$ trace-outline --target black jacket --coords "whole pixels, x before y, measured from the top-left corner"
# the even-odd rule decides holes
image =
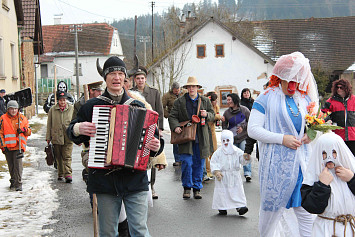
[[[311,186],[303,184],[301,188],[301,192],[302,200],[301,204],[304,209],[310,213],[315,214],[319,214],[323,213],[326,208],[327,207],[331,192],[331,188],[330,185],[326,185],[319,181],[315,182],[313,186]],[[355,176],[348,182],[347,183],[349,188],[354,195],[355,195]]]
[[[148,191],[148,183],[147,172],[127,169],[116,170],[113,172],[109,169],[99,169],[89,168],[88,188],[88,192],[113,194],[113,195],[129,193],[141,191]],[[98,98],[92,98],[82,105],[77,114],[77,119],[72,120],[67,130],[68,136],[75,144],[88,143],[91,137],[80,134],[77,138],[73,133],[73,128],[76,123],[85,121],[92,122],[93,105],[110,105],[110,103]],[[122,99],[120,104],[122,104],[131,98],[124,92]],[[135,100],[129,104],[137,106],[144,107],[144,104]],[[158,155],[163,150],[164,144],[161,139],[161,146]],[[110,98],[109,94],[106,89],[103,96]],[[157,129],[156,132],[155,137],[159,138],[159,133]],[[153,151],[150,156],[156,155]]]

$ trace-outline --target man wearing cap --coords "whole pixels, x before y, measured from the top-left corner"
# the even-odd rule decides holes
[[[164,117],[167,118],[168,118],[171,110],[174,104],[174,101],[181,95],[180,90],[180,86],[178,82],[173,82],[169,91],[163,95],[162,100],[163,107],[164,111]],[[181,164],[180,161],[178,150],[178,146],[177,144],[173,144],[173,152],[175,161],[173,164],[173,166],[178,166]]]
[[[3,152],[5,154],[10,174],[10,190],[22,191],[22,175],[23,169],[22,160],[22,156],[17,155],[20,153],[19,146],[19,140],[21,143],[21,152],[25,152],[26,149],[27,137],[31,135],[31,130],[29,126],[29,122],[25,116],[19,113],[19,106],[16,100],[10,100],[7,105],[7,113],[1,116],[0,121],[0,145]]]
[[[46,140],[49,145],[50,141],[53,145],[54,151],[54,155],[57,162],[58,181],[61,181],[65,178],[66,183],[72,183],[72,168],[71,168],[73,144],[66,134],[66,130],[71,120],[73,112],[73,105],[67,103],[68,94],[64,91],[57,91],[57,97],[58,101],[56,105],[51,107],[48,113],[47,126]]]
[[[156,111],[159,115],[158,123],[160,132],[161,133],[164,129],[163,123],[164,119],[164,115],[161,97],[160,92],[156,89],[148,86],[146,83],[147,70],[143,67],[139,65],[137,72],[133,75],[136,86],[131,90],[135,91],[139,91],[144,97],[148,103],[152,106],[152,110]],[[150,182],[151,186],[153,200],[158,198],[158,196],[155,191],[154,186],[156,178],[156,169],[152,166]]]
[[[6,93],[5,89],[1,89],[0,92],[0,116],[1,116],[6,113],[6,110],[5,101],[4,97]]]
[[[191,188],[193,189],[193,194],[195,199],[202,199],[200,192],[202,188],[203,169],[205,160],[204,159],[209,157],[212,151],[212,145],[210,139],[212,135],[206,122],[213,122],[215,115],[211,102],[207,97],[198,94],[198,88],[202,87],[195,77],[189,77],[186,84],[183,86],[189,91],[182,96],[175,100],[174,105],[169,116],[169,123],[171,131],[178,133],[182,133],[182,129],[179,123],[185,121],[192,120],[192,115],[197,115],[200,119],[197,125],[195,141],[192,141],[178,145],[179,155],[180,153],[181,169],[181,175],[182,185],[184,189],[183,198],[186,199],[190,198]]]
[[[127,214],[130,234],[133,236],[150,236],[147,225],[148,203],[147,205],[148,183],[147,172],[128,169],[103,169],[89,168],[88,192],[96,193],[97,197],[99,214],[99,226],[100,236],[118,236],[118,223],[122,200],[124,204]],[[144,104],[129,97],[123,87],[124,80],[127,76],[126,66],[122,60],[116,56],[111,56],[104,64],[103,70],[97,62],[97,67],[100,75],[104,77],[107,86],[104,93],[100,97],[89,100],[80,108],[76,118],[69,125],[67,132],[71,140],[78,144],[85,143],[83,144],[88,145],[90,138],[96,135],[96,127],[92,122],[93,106],[98,105],[127,104],[142,107],[144,107]],[[159,133],[157,130],[155,136],[147,144],[147,148],[151,150],[151,156],[158,154],[163,150],[163,144],[159,139]],[[160,169],[165,167],[162,165],[156,165]]]

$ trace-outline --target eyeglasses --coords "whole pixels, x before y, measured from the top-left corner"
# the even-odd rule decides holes
[[[337,90],[338,89],[344,90],[344,87],[342,86],[337,86]]]

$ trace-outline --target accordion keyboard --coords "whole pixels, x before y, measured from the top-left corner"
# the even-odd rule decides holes
[[[88,167],[95,168],[105,167],[105,160],[107,149],[109,130],[110,119],[111,107],[107,106],[108,107],[96,107],[96,105],[93,109],[92,123],[94,123],[96,127],[96,132],[95,136],[90,138],[90,145],[89,154]]]

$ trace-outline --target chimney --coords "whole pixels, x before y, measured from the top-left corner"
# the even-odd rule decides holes
[[[190,18],[191,16],[191,11],[189,10],[187,14],[187,18]]]
[[[63,14],[55,14],[54,17],[54,25],[60,25],[61,23],[61,21]]]
[[[184,13],[183,13],[181,17],[181,21],[180,19],[181,22],[186,22],[186,17]]]

